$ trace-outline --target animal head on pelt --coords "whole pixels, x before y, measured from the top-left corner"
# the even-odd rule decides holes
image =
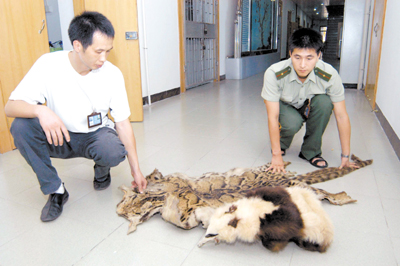
[[[281,251],[291,240],[302,248],[313,251],[325,252],[329,246],[333,239],[333,226],[329,218],[323,209],[320,202],[314,193],[308,189],[296,187],[292,188],[274,187],[267,187],[250,191],[244,198],[232,203],[226,204],[216,209],[211,217],[210,222],[205,235],[198,245],[201,246],[210,241],[232,243],[238,240],[251,243],[260,240],[265,247],[272,251]]]

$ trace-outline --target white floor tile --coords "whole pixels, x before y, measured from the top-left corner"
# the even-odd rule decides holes
[[[397,264],[400,265],[400,238],[392,238],[393,243],[393,247],[394,253],[396,257],[397,260]]]
[[[374,197],[353,193],[349,195],[353,198],[357,200],[357,202],[339,206],[330,204],[326,201],[323,202],[323,206],[330,217],[335,227],[335,234],[347,230],[356,231],[365,234],[379,234],[388,235],[389,232],[382,204],[379,197]],[[336,191],[326,189],[328,192],[335,193],[343,191],[343,190]]]
[[[374,170],[374,175],[375,173],[377,185],[382,198],[395,199],[400,200],[400,178],[398,178],[398,172],[389,173],[385,173],[379,170]]]
[[[26,163],[25,159],[22,156],[17,149],[13,151],[11,151],[6,154],[0,154],[0,174],[7,171],[21,167],[21,165],[25,165]]]
[[[383,198],[382,201],[384,211],[387,223],[389,228],[390,234],[391,236],[396,238],[400,238],[400,213],[399,208],[400,200],[396,200]]]
[[[4,245],[0,246],[0,260],[2,265],[72,265],[78,261],[92,249],[105,239],[112,231],[106,229],[92,224],[87,224],[65,217],[49,223],[34,223],[29,230],[8,242]]]
[[[0,184],[1,182],[0,191],[0,198],[8,199],[14,195],[20,193],[38,185],[39,184],[35,174],[32,170],[27,163],[26,163],[18,167],[13,169],[6,172],[0,173]]]
[[[0,211],[1,215],[0,224],[0,247],[13,239],[26,232],[31,230],[32,227],[40,223],[39,217],[40,215],[40,211],[35,209],[20,205],[16,203],[1,199],[0,200]]]
[[[161,242],[148,235],[152,233],[155,235],[154,231],[141,230],[147,232],[147,234],[136,234],[126,235],[127,229],[125,226],[121,226],[109,236],[81,259],[74,265],[94,265],[98,266],[103,265],[139,265],[143,266],[162,265],[181,265],[185,259],[189,250],[185,248],[176,247],[176,246]],[[170,241],[176,241],[176,234],[168,236]],[[164,231],[158,231],[160,237],[165,238]],[[166,229],[164,226],[165,222],[159,223],[162,229]],[[151,226],[150,224],[143,225],[143,227]],[[157,230],[157,226],[152,228]]]
[[[192,265],[254,265],[290,265],[290,262],[294,249],[297,248],[294,244],[289,244],[285,249],[278,253],[274,253],[263,247],[260,241],[250,244],[241,242],[237,242],[233,244],[220,243],[216,245],[210,242],[201,247],[202,248],[195,247],[188,257],[183,265],[187,266]],[[201,264],[204,260],[205,264]]]
[[[290,265],[324,265],[331,266],[329,265],[367,266],[386,265],[395,266],[397,265],[394,253],[391,245],[390,238],[386,235],[366,234],[361,232],[343,229],[344,230],[336,230],[335,238],[330,248],[324,253],[309,252],[299,249],[295,249]]]

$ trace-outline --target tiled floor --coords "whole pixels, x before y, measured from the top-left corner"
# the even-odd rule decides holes
[[[42,223],[39,218],[41,210],[47,199],[41,193],[35,176],[17,150],[0,155],[0,265],[192,265],[385,265],[398,265],[400,261],[400,163],[362,92],[354,90],[346,90],[346,101],[352,124],[352,152],[363,159],[375,159],[373,164],[339,179],[313,186],[333,192],[345,191],[359,202],[354,204],[335,206],[322,202],[335,225],[335,238],[331,247],[323,254],[303,250],[291,243],[281,252],[272,254],[259,243],[250,245],[242,243],[216,245],[209,243],[199,249],[196,244],[206,231],[200,227],[189,230],[183,230],[163,221],[158,214],[139,226],[136,232],[126,235],[129,222],[116,214],[116,206],[124,194],[117,188],[122,184],[129,185],[131,180],[129,166],[125,162],[112,170],[112,186],[106,190],[98,192],[92,189],[93,162],[83,159],[59,160],[55,158],[54,163],[70,194],[70,200],[65,206],[63,215],[54,222]],[[181,95],[167,99],[144,108],[144,123],[132,123],[136,135],[142,172],[147,176],[155,167],[165,174],[179,171],[193,176],[210,171],[225,171],[234,167],[251,167],[267,163],[271,159],[265,107],[261,98],[262,74],[240,81],[228,80],[192,89]],[[340,166],[340,146],[334,117],[332,117],[324,136],[323,154],[331,166]],[[315,171],[313,167],[297,157],[304,130],[296,136],[284,159],[293,163],[287,169],[301,173]]]

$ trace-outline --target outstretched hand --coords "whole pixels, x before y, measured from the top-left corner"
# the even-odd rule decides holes
[[[361,167],[354,162],[350,162],[349,159],[350,158],[346,158],[342,157],[341,165],[340,165],[339,169],[341,169],[345,167],[348,167],[359,168]]]
[[[267,171],[272,170],[273,173],[286,173],[286,172],[283,160],[281,153],[280,155],[273,155],[272,158],[270,167],[267,170]]]
[[[140,193],[143,193],[143,190],[146,189],[147,185],[147,181],[141,172],[140,171],[137,173],[133,173],[132,171],[132,175],[134,179],[135,180],[131,182],[132,186],[132,188],[136,188],[137,187]]]

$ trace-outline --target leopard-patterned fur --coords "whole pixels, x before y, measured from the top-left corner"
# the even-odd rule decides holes
[[[123,185],[119,188],[125,193],[123,199],[117,206],[117,213],[130,221],[128,234],[135,231],[138,225],[144,222],[157,213],[161,213],[163,219],[185,229],[190,229],[202,223],[204,227],[208,226],[209,220],[214,210],[225,203],[233,202],[244,197],[249,190],[269,186],[274,187],[278,186],[287,187],[295,186],[308,188],[315,192],[320,200],[327,199],[331,204],[340,205],[355,202],[345,191],[334,194],[308,185],[335,179],[358,169],[348,167],[340,169],[335,167],[327,168],[296,176],[294,172],[280,173],[273,173],[265,170],[270,166],[268,164],[254,168],[235,168],[223,173],[209,172],[193,179],[182,173],[176,173],[164,176],[156,169],[147,177],[148,185],[146,191],[142,194]],[[353,154],[352,158],[361,168],[371,164],[372,160],[362,161]]]

